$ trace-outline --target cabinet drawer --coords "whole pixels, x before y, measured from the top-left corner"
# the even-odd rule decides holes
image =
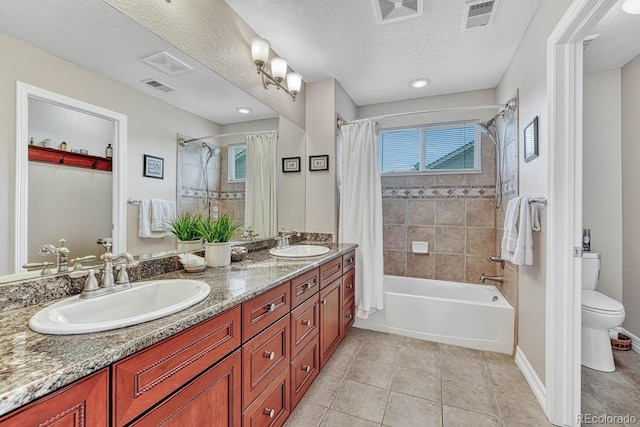
[[[242,347],[243,370],[243,408],[247,407],[264,389],[290,362],[290,316],[287,315],[258,335]]]
[[[342,256],[335,259],[324,264],[319,267],[320,275],[320,289],[324,288],[342,275]]]
[[[236,307],[136,354],[113,365],[112,389],[113,395],[113,417],[115,425],[120,426],[128,422],[186,383],[208,367],[214,364],[240,345],[240,309]]]
[[[313,296],[291,312],[291,353],[293,358],[312,340],[314,335],[319,331],[319,294]]]
[[[274,289],[243,303],[242,306],[242,320],[243,342],[246,342],[268,326],[284,315],[288,313],[290,309],[290,283],[288,282]]]
[[[108,426],[109,418],[108,408],[109,404],[108,396],[109,374],[108,368],[102,370],[52,393],[10,414],[0,418],[0,427],[23,426],[74,426],[81,427],[88,426],[95,427]]]
[[[355,321],[355,300],[352,296],[352,298],[345,300],[343,311],[344,316],[343,317],[343,337],[353,325]]]
[[[176,427],[191,426],[220,426],[241,427],[241,361],[239,349],[221,362],[206,371],[193,381],[132,424],[131,427],[156,426]]]
[[[343,298],[346,300],[355,296],[355,278],[356,270],[351,268],[343,277]]]
[[[291,307],[296,307],[301,303],[316,293],[319,289],[319,269],[316,268],[291,280],[291,296],[292,300]]]
[[[351,270],[355,267],[355,250],[346,254],[342,256],[343,262],[343,274]]]
[[[291,407],[294,408],[309,388],[319,373],[320,365],[319,336],[316,334],[311,341],[291,363],[290,368],[291,394]]]
[[[243,413],[243,427],[274,427],[281,426],[289,415],[291,411],[290,402],[289,381],[289,369],[284,369],[264,391]]]

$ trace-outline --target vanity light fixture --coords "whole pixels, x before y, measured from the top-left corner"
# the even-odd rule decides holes
[[[249,114],[253,111],[250,108],[246,107],[239,107],[235,109],[238,113],[245,114]]]
[[[431,81],[430,79],[426,78],[419,78],[413,80],[409,83],[411,87],[416,88],[422,88],[427,86]]]
[[[271,45],[267,40],[257,37],[251,39],[251,49],[253,61],[257,68],[258,74],[262,75],[263,86],[268,89],[268,85],[275,85],[278,89],[282,89],[291,96],[294,102],[300,91],[302,80],[302,75],[296,72],[287,73],[288,67],[286,59],[279,57],[273,57],[268,65],[268,61]],[[283,84],[286,79],[286,86]]]
[[[633,14],[640,14],[640,0],[625,0],[622,6],[622,8],[626,13]]]

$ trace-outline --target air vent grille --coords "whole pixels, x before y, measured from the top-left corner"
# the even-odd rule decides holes
[[[164,92],[166,93],[171,92],[175,90],[174,88],[155,79],[151,78],[151,79],[142,80],[141,82],[149,86]]]
[[[193,68],[165,51],[158,53],[142,59],[143,62],[167,74],[172,76],[184,73],[193,70]]]
[[[492,0],[488,1],[484,0],[474,1],[466,3],[465,7],[464,22],[463,28],[467,29],[491,25],[495,16],[499,0]]]
[[[423,14],[423,0],[372,0],[376,16],[377,23],[387,23],[420,16]]]
[[[583,50],[587,48],[599,35],[600,34],[594,34],[596,35],[591,35],[584,38],[583,43]]]

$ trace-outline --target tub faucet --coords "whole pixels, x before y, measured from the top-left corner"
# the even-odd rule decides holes
[[[484,273],[483,273],[480,278],[480,282],[485,284],[485,280],[490,280],[499,283],[504,283],[504,277],[503,275],[495,276],[485,276]]]
[[[69,271],[68,264],[68,256],[70,251],[65,245],[66,239],[60,239],[59,241],[60,247],[56,247],[51,244],[47,244],[43,245],[39,253],[41,256],[45,256],[49,254],[56,254],[56,265],[58,273],[63,272]]]

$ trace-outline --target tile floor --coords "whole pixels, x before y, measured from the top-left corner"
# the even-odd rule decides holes
[[[582,410],[583,414],[601,415],[605,414],[614,415],[631,415],[636,417],[636,424],[626,424],[640,426],[640,354],[633,351],[613,351],[617,370],[611,373],[605,373],[582,366]],[[615,425],[619,426],[623,424],[593,424],[597,425]]]
[[[457,426],[551,426],[513,359],[507,355],[470,349],[360,329],[353,327],[329,362],[286,422],[285,427],[343,427],[394,426],[404,427]]]

